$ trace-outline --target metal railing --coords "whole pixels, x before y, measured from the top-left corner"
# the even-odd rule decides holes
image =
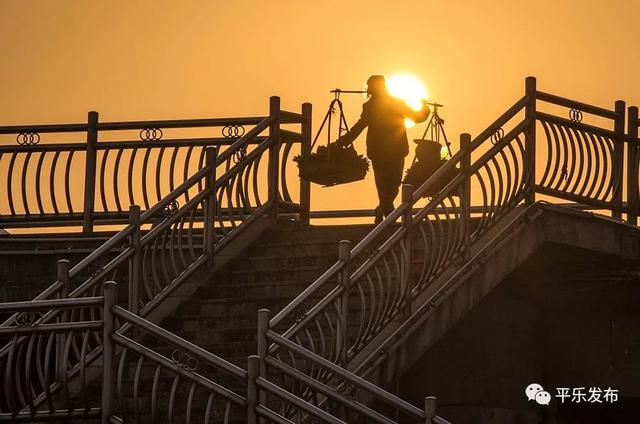
[[[0,136],[14,136],[18,146],[0,145],[0,217],[0,228],[45,226],[52,227],[81,225],[85,233],[91,233],[96,225],[127,224],[129,206],[138,204],[144,212],[158,203],[197,170],[204,166],[206,148],[217,147],[229,161],[241,161],[252,146],[262,144],[268,137],[260,133],[269,128],[269,137],[282,144],[277,157],[269,157],[274,164],[270,177],[275,177],[277,164],[285,171],[294,144],[301,144],[300,151],[307,152],[310,147],[311,105],[304,104],[302,114],[280,111],[279,98],[272,97],[270,107],[270,116],[216,119],[165,120],[126,122],[98,122],[98,112],[89,112],[86,124],[11,126],[0,127]],[[283,202],[292,202],[287,183],[286,173],[278,171],[275,186],[279,186]],[[309,184],[303,181],[300,187],[300,202],[305,216],[308,216]],[[281,129],[280,124],[303,124],[300,133]],[[85,138],[85,142],[68,142],[69,138],[81,134]],[[98,141],[108,137],[126,138],[119,141]],[[194,128],[207,137],[192,137]],[[277,120],[277,125],[265,124],[265,119]],[[53,141],[40,143],[46,133]],[[238,141],[242,139],[250,141],[240,148]],[[130,141],[136,135],[140,140]]]
[[[282,416],[297,422],[309,422],[318,419],[324,422],[336,423],[365,422],[390,424],[398,422],[407,422],[449,424],[446,420],[436,415],[436,398],[432,396],[425,398],[424,408],[418,408],[349,371],[282,336],[269,328],[269,311],[263,309],[258,312],[258,332],[257,355],[250,357],[248,365],[249,381],[255,380],[255,386],[249,386],[258,405],[265,404]]]
[[[313,357],[361,376],[366,375],[389,351],[387,340],[393,333],[395,346],[409,335],[409,318],[415,320],[414,312],[439,304],[450,292],[442,287],[459,270],[479,259],[473,256],[479,240],[505,223],[505,219],[525,205],[533,205],[540,199],[578,202],[582,207],[607,211],[619,219],[624,213],[632,223],[637,215],[637,197],[638,161],[634,141],[624,134],[625,110],[624,102],[618,101],[612,111],[537,91],[535,78],[527,78],[526,94],[485,130],[473,139],[466,133],[460,137],[460,151],[414,192],[411,186],[403,186],[401,205],[352,249],[348,241],[341,242],[339,260],[290,303],[270,320],[268,336],[271,343],[269,355],[280,355],[279,371],[289,370],[332,386],[346,384],[334,373],[307,359]],[[315,391],[290,380],[287,389],[310,402],[319,394]],[[625,164],[629,179],[636,181],[627,203],[623,201],[623,181]],[[432,196],[426,196],[451,174],[456,175]],[[424,305],[417,303],[426,293],[434,293]],[[624,161],[625,144],[633,160]],[[558,110],[568,111],[569,119],[558,116]],[[538,177],[535,165],[544,170]],[[632,128],[637,129],[637,115]],[[302,351],[307,360],[299,359]]]
[[[137,205],[132,205],[129,211],[128,224],[87,257],[70,269],[68,261],[59,261],[58,279],[34,300],[39,301],[55,298],[99,296],[103,281],[117,277],[126,282],[128,308],[132,313],[146,316],[191,276],[211,265],[217,253],[260,218],[266,216],[275,219],[280,210],[297,210],[305,220],[304,206],[293,203],[286,185],[286,160],[294,143],[306,144],[305,132],[281,131],[280,126],[283,122],[302,121],[307,122],[310,118],[310,107],[305,105],[304,115],[279,111],[279,98],[272,98],[270,115],[219,154],[216,147],[207,148],[203,167],[155,204],[142,213]],[[103,345],[99,335],[95,334],[87,340],[81,360],[76,361],[66,377],[59,375],[61,384],[77,376],[81,361],[92,362],[98,357]],[[12,351],[25,345],[27,338],[19,337],[0,348],[0,366],[9,366]],[[65,319],[58,310],[45,312],[38,320],[39,326]],[[8,331],[18,325],[19,314],[14,314],[0,325]],[[265,175],[267,182],[266,191],[257,186]],[[265,130],[270,131],[267,137],[259,136]],[[122,246],[116,254],[110,254],[114,249]],[[304,184],[300,192],[304,199]],[[90,310],[93,317],[99,312]],[[46,399],[41,395],[38,399],[42,402]]]
[[[3,395],[0,399],[0,422],[27,422],[99,419],[103,423],[169,422],[180,417],[204,423],[259,422],[293,423],[282,412],[272,409],[271,400],[265,395],[275,396],[288,406],[300,408],[294,422],[303,422],[307,418],[341,424],[350,422],[346,406],[370,422],[395,423],[361,403],[288,367],[273,356],[251,356],[246,371],[133,313],[117,305],[118,286],[113,282],[105,282],[102,296],[0,304],[0,313],[16,312],[21,314],[21,326],[0,329],[0,337],[11,338],[26,337],[29,341],[25,347],[15,343],[10,353],[13,364],[3,378]],[[420,422],[448,423],[435,415],[435,398],[426,398],[425,410],[421,410],[380,389],[364,380],[302,350],[303,356],[341,377],[350,384],[396,406],[400,405]],[[268,380],[267,375],[258,371],[267,365],[297,379],[333,401],[330,408],[309,403]],[[97,368],[85,359],[93,334],[99,334],[102,345]],[[41,322],[42,311],[60,310],[68,319],[63,322],[45,324]],[[78,387],[73,388],[61,375],[66,375],[75,361],[80,361]],[[262,327],[262,339],[276,340],[296,350],[295,345]],[[101,313],[88,319],[86,311],[100,308]],[[260,323],[268,323],[268,311],[261,310]],[[45,345],[44,361],[35,345]],[[101,376],[98,382],[92,383],[92,373]]]
[[[607,211],[614,217],[637,223],[639,174],[637,109],[630,108],[626,135],[624,131],[625,105],[619,100],[612,111],[537,91],[533,77],[527,79],[525,95],[475,139],[464,133],[460,139],[461,150],[417,190],[404,185],[401,205],[354,247],[341,241],[339,260],[270,321],[263,311],[260,319],[258,355],[249,360],[246,399],[250,423],[260,416],[276,422],[306,422],[316,419],[332,422],[348,422],[356,417],[383,423],[393,422],[398,413],[418,422],[446,422],[435,415],[433,398],[425,409],[416,408],[362,379],[388,351],[408,336],[418,318],[447,298],[450,282],[477,260],[482,239],[513,224],[515,218],[534,210],[536,200],[577,202],[581,207]],[[126,263],[129,311],[118,309],[119,317],[130,324],[142,318],[179,284],[214,256],[216,251],[261,215],[277,216],[279,207],[303,213],[302,222],[308,221],[308,185],[301,185],[299,205],[292,203],[286,187],[283,154],[291,148],[279,149],[281,141],[310,137],[310,121],[272,106],[271,115],[217,156],[211,149],[204,167],[143,213],[130,207],[128,225],[91,256],[67,273],[62,262],[58,282],[39,298],[98,295],[101,282]],[[124,242],[129,247],[74,289],[65,282]],[[267,202],[260,201],[258,163],[264,154],[269,157]],[[90,338],[84,351],[87,364],[101,353],[100,338]],[[299,135],[279,128],[283,120],[308,122]],[[24,348],[27,339],[19,336],[0,353],[5,362],[10,349]],[[271,132],[250,152],[245,149],[267,127]],[[54,311],[45,314],[38,324],[46,324],[62,316]],[[0,328],[18,329],[16,314]],[[388,407],[375,410],[368,406],[371,398]],[[67,373],[68,378],[82,373],[77,363]],[[133,337],[121,346],[133,349]],[[173,206],[180,195],[185,204]],[[568,112],[568,120],[559,114],[560,109]],[[226,160],[227,168],[222,172],[217,171]],[[151,223],[153,227],[144,233],[143,226]],[[145,360],[160,359],[148,353]],[[46,400],[46,394],[39,394],[39,402]],[[254,181],[253,191],[246,189]],[[354,393],[365,399],[354,399]]]
[[[103,297],[84,297],[84,298],[44,300],[0,304],[0,313],[15,313],[17,317],[17,326],[0,328],[0,341],[9,342],[3,366],[0,401],[0,422],[34,422],[40,419],[95,418],[100,416],[100,402],[87,395],[87,375],[89,364],[85,359],[93,336],[102,333],[103,323],[100,317],[86,315],[87,308],[93,311],[103,308]],[[73,396],[76,394],[63,376],[70,372],[71,364],[77,364],[80,389],[85,396]],[[55,311],[65,318],[54,323],[40,324],[41,317],[49,311]]]

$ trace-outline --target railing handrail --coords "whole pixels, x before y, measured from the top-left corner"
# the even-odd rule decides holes
[[[292,342],[288,339],[269,329],[265,335],[271,341],[281,345],[297,354],[301,355],[306,359],[338,376],[348,382],[372,394],[382,401],[392,406],[399,408],[404,412],[416,418],[424,419],[424,411],[396,396],[384,390],[364,379],[356,375],[310,351]]]
[[[266,118],[263,116],[255,116],[251,117],[221,118],[184,119],[176,120],[162,120],[132,121],[102,122],[97,124],[97,129],[103,131],[126,130],[134,130],[150,128],[186,128],[209,127],[217,127],[231,125],[256,125]]]
[[[90,306],[97,306],[102,304],[102,297],[84,297],[80,298],[66,298],[60,299],[38,300],[11,302],[4,302],[0,303],[0,313],[16,312],[35,311],[45,309],[50,309],[54,308],[58,309],[67,308],[74,308]]]
[[[152,322],[121,307],[116,305],[113,309],[114,315],[133,325],[133,328],[139,328],[166,342],[181,346],[181,348],[209,364],[226,372],[240,379],[246,379],[247,375],[247,371],[202,348],[160,327]]]
[[[460,150],[419,187],[414,192],[412,205],[402,203],[379,224],[372,229],[351,251],[350,256],[354,257],[360,254],[372,244],[378,237],[395,223],[406,210],[421,199],[424,193],[440,179],[458,165],[466,152]],[[269,323],[271,327],[277,326],[289,315],[294,311],[330,280],[335,277],[342,268],[343,263],[339,260],[306,288],[301,293],[274,316]],[[527,95],[520,99],[488,127],[472,140],[469,148],[473,151],[490,140],[491,135],[524,108],[528,100]],[[324,304],[339,295],[340,290],[336,288],[331,291],[329,295],[323,298],[322,303]],[[459,175],[456,180],[451,182],[446,186],[453,186],[464,177]],[[429,206],[428,204],[416,213],[425,213]],[[284,333],[290,336],[295,333],[291,328]],[[434,208],[438,205],[438,201],[432,201]],[[446,187],[440,193],[447,192]]]
[[[154,127],[173,128],[219,127],[229,125],[254,125],[264,120],[265,116],[254,116],[252,117],[219,118],[183,119],[155,120],[129,121],[122,121],[102,122],[97,124],[97,129],[103,131],[126,130],[136,130]],[[39,133],[55,133],[86,132],[88,128],[88,123],[81,123],[77,124],[36,124],[22,125],[0,126],[0,134]]]
[[[556,95],[540,91],[536,91],[536,96],[537,100],[573,109],[575,109],[598,116],[611,119],[619,118],[620,116],[615,110],[611,110],[604,108],[577,101]]]

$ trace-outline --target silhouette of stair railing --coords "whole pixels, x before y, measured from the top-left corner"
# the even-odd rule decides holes
[[[585,208],[609,211],[615,218],[625,213],[630,220],[637,212],[637,207],[623,203],[622,188],[625,144],[629,144],[624,134],[625,102],[618,101],[612,111],[537,91],[535,78],[527,78],[525,96],[473,140],[467,133],[460,137],[460,151],[414,192],[411,186],[403,186],[401,205],[352,249],[347,241],[341,243],[339,260],[288,305],[270,320],[270,355],[278,355],[285,339],[298,355],[303,351],[363,377],[387,354],[385,339],[418,309],[426,313],[419,301],[426,299],[433,308],[449,293],[438,286],[462,266],[469,266],[473,250],[484,235],[500,227],[511,213],[522,205],[533,205],[537,195],[578,202]],[[336,375],[286,352],[280,355],[280,360],[293,370],[330,386],[336,382]],[[421,207],[422,198],[441,177],[448,174],[456,166],[459,174]],[[317,391],[289,382],[286,389],[309,401],[318,395]],[[538,108],[569,109],[570,120],[554,115]],[[638,179],[638,167],[630,162],[627,166],[629,178]],[[542,126],[545,144],[536,143],[536,126]],[[536,165],[539,160],[545,165],[543,174],[536,179]],[[394,334],[396,346],[410,334]],[[627,193],[627,198],[637,197],[637,191]],[[589,117],[590,123],[582,122],[583,114]],[[471,207],[472,195],[479,205]]]
[[[279,209],[295,207],[304,213],[300,207],[292,202],[281,172],[285,172],[286,162],[280,162],[281,155],[286,159],[293,143],[304,141],[304,136],[287,130],[281,143],[280,128],[281,123],[306,121],[310,118],[308,106],[304,116],[279,110],[279,98],[272,98],[270,115],[233,143],[228,149],[218,155],[215,147],[207,147],[205,166],[154,205],[141,214],[139,206],[131,205],[129,213],[129,224],[70,270],[68,261],[60,261],[57,281],[40,294],[34,301],[69,297],[74,298],[99,295],[103,281],[117,275],[126,276],[128,295],[126,301],[131,312],[146,316],[174,290],[192,275],[211,263],[216,254],[259,218],[266,215],[276,218]],[[99,356],[102,346],[100,336],[95,332],[88,340],[81,356],[61,382],[53,385],[50,390],[58,390],[62,384],[74,378],[82,368],[80,362],[91,362]],[[9,370],[10,353],[19,346],[23,346],[27,339],[19,337],[0,349],[0,362],[3,370]],[[68,319],[57,310],[51,310],[38,319],[39,325]],[[261,160],[268,156],[267,190],[259,190]],[[18,315],[14,314],[0,326],[9,329],[18,325]],[[87,309],[77,312],[92,317],[98,316],[99,311]],[[267,128],[270,134],[255,145],[257,137]],[[5,371],[5,378],[19,379],[23,376]],[[115,257],[109,256],[112,249],[125,245]],[[37,399],[40,403],[47,399],[42,393]],[[92,267],[98,268],[85,280]],[[218,168],[222,169],[221,175],[216,179]],[[143,227],[151,224],[151,229],[143,231]],[[178,200],[185,202],[181,207]],[[74,341],[73,348],[78,350]]]
[[[320,418],[323,422],[344,423],[359,422],[386,423],[407,422],[449,424],[446,420],[436,415],[436,397],[426,397],[423,410],[411,404],[337,365],[273,331],[269,327],[269,310],[259,310],[258,323],[258,354],[250,357],[248,365],[249,381],[255,380],[254,397],[281,415],[297,422],[314,422],[313,418]],[[393,416],[388,416],[390,410]]]
[[[0,328],[0,341],[9,343],[3,363],[2,393],[0,397],[0,421],[21,422],[35,422],[40,420],[65,419],[82,419],[100,417],[100,401],[84,396],[76,397],[71,401],[72,394],[66,379],[61,377],[67,372],[69,363],[77,364],[80,386],[86,390],[86,375],[89,364],[84,358],[90,349],[90,342],[94,334],[102,332],[103,324],[101,316],[85,318],[80,314],[74,312],[87,308],[94,310],[101,309],[103,305],[103,297],[84,297],[7,303],[0,304],[0,313],[17,313],[17,326]],[[55,311],[67,318],[62,322],[41,324],[41,317],[47,312]],[[65,384],[58,384],[61,380]]]
[[[127,224],[129,206],[139,204],[144,212],[157,203],[204,164],[206,147],[218,147],[232,161],[239,161],[249,152],[250,146],[262,143],[267,137],[254,132],[256,126],[265,129],[265,117],[117,122],[99,123],[97,112],[89,112],[87,124],[12,126],[0,126],[0,135],[14,135],[19,146],[0,145],[0,168],[5,170],[0,177],[0,186],[5,187],[0,196],[0,228],[10,228],[43,226],[54,227],[82,225],[84,233],[91,233],[96,225]],[[279,123],[302,123],[302,134],[281,129],[279,125],[271,127],[282,146],[274,163],[273,178],[278,164],[283,171],[289,162],[292,146],[301,142],[302,150],[309,149],[306,139],[310,137],[310,104],[303,105],[304,120],[300,114],[279,110],[279,98],[273,97],[270,114],[276,114]],[[292,202],[287,185],[286,175],[278,173],[282,201]],[[308,210],[309,185],[302,182],[300,204]],[[71,137],[85,132],[86,143],[67,142]],[[98,141],[98,138],[126,138],[130,140],[132,136],[141,139],[136,141]],[[237,141],[250,133],[249,143],[240,150]],[[51,140],[48,144],[40,143],[42,134],[48,134]],[[192,137],[194,129],[206,133],[206,137]]]
[[[99,419],[103,423],[170,422],[183,416],[187,422],[222,423],[256,423],[260,422],[293,423],[271,408],[262,391],[268,392],[302,411],[304,417],[339,424],[353,422],[296,397],[260,375],[261,357],[250,356],[248,372],[117,305],[118,286],[113,282],[105,282],[101,296],[7,303],[0,304],[0,312],[19,312],[22,318],[20,326],[0,329],[0,337],[16,340],[19,336],[28,339],[26,346],[14,343],[11,351],[12,373],[2,379],[3,394],[0,398],[0,422],[65,421]],[[422,411],[367,382],[319,358],[307,357],[341,376],[348,382],[404,409],[424,422],[447,424],[445,420],[434,416],[435,400],[428,398]],[[336,410],[341,412],[347,405],[370,422],[394,423],[347,395],[312,381],[271,357],[264,357],[270,367],[291,371],[291,376],[301,379],[337,403]],[[56,384],[74,362],[78,362],[80,376],[74,389],[66,379],[55,391]],[[54,309],[77,319],[47,324],[41,322],[41,314]],[[94,366],[86,357],[94,333],[100,338],[102,347]],[[83,313],[73,313],[86,308],[100,309],[101,313],[88,319],[82,318]],[[262,337],[278,339],[278,335],[265,330]],[[268,323],[268,311],[260,312],[262,323]],[[92,384],[91,373],[100,375],[99,384]],[[279,339],[284,344],[291,343],[284,339]],[[13,379],[23,373],[23,378]],[[296,422],[304,420],[301,415]]]
[[[534,78],[527,78],[526,95],[473,140],[467,133],[460,136],[461,150],[419,188],[403,187],[402,204],[354,248],[342,241],[339,260],[271,320],[260,319],[258,355],[249,360],[246,398],[249,423],[260,415],[274,422],[312,421],[345,422],[366,419],[376,422],[393,422],[398,413],[420,421],[447,422],[435,415],[434,398],[428,398],[428,407],[423,411],[361,379],[394,347],[406,339],[418,313],[427,314],[448,296],[447,285],[460,269],[472,267],[485,236],[504,229],[516,212],[530,213],[538,198],[578,202],[580,207],[609,212],[615,218],[625,217],[634,224],[638,214],[638,113],[630,107],[628,133],[624,134],[625,104],[619,100],[612,111],[537,91]],[[228,169],[218,180],[214,177],[225,151],[185,183],[191,188],[197,181],[206,188],[181,207],[169,207],[168,215],[142,236],[135,206],[130,211],[131,224],[109,241],[85,266],[125,242],[139,248],[126,249],[116,257],[127,263],[129,279],[141,285],[128,296],[130,313],[120,309],[120,318],[133,322],[158,303],[153,300],[173,289],[171,283],[160,287],[155,295],[150,286],[162,280],[154,274],[146,281],[130,277],[145,271],[130,258],[142,255],[142,241],[164,248],[183,216],[201,217],[202,233],[204,254],[194,255],[198,267],[207,262],[227,237],[225,231],[248,224],[257,213],[277,216],[279,206],[308,213],[308,188],[301,188],[301,207],[290,201],[278,149],[265,148],[269,153],[268,202],[222,208],[221,204],[247,195],[240,189],[235,196],[220,190],[219,180],[231,187],[253,178]],[[89,364],[103,351],[97,333],[80,343],[72,341],[67,344],[80,358],[60,382],[47,387],[53,393],[82,373],[82,364]],[[274,140],[295,140],[299,135],[280,129],[279,107],[270,116],[271,135],[263,143],[280,144]],[[423,202],[423,195],[455,166],[460,171],[438,194]],[[16,335],[0,354],[8,369],[7,352],[26,349],[26,339]],[[99,267],[90,295],[99,293],[99,285],[114,268]],[[45,295],[63,294],[67,275],[63,261],[56,287]],[[46,314],[35,323],[67,322],[69,318],[53,311]],[[262,155],[238,151],[245,170]],[[17,314],[0,327],[4,332],[16,331]],[[227,225],[206,226],[213,211]],[[194,249],[195,224],[189,224],[188,249]],[[374,410],[366,406],[372,398],[391,407]],[[152,268],[156,271],[171,262],[157,259]],[[146,283],[152,295],[135,297]],[[545,170],[538,179],[535,165],[541,160]],[[42,392],[33,403],[43,405],[47,395]],[[627,173],[626,204],[623,194],[624,169]],[[555,112],[563,108],[569,111],[569,120]],[[83,308],[91,316],[98,316],[95,308]],[[148,208],[154,216],[162,207]],[[362,401],[352,398],[354,392],[363,397]],[[173,199],[157,203],[169,206]],[[89,355],[91,340],[97,340]],[[392,344],[385,342],[393,334]]]

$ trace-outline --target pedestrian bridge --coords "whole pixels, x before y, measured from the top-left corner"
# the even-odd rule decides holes
[[[637,219],[639,208],[638,109],[618,100],[610,110],[539,91],[534,78],[527,78],[525,95],[476,137],[460,135],[460,151],[420,187],[403,186],[400,206],[378,226],[312,226],[313,218],[371,217],[372,210],[316,211],[310,209],[310,186],[287,171],[294,155],[311,149],[311,105],[303,104],[301,113],[281,110],[278,97],[271,98],[268,117],[101,123],[96,112],[89,112],[87,123],[0,127],[0,135],[16,139],[17,145],[0,145],[0,227],[9,233],[0,237],[3,273],[42,285],[40,293],[29,299],[3,287],[7,302],[1,304],[0,421],[61,421],[142,422],[153,421],[258,422],[464,422],[469,416],[452,406],[455,395],[420,391],[409,377],[441,359],[430,356],[478,307],[509,282],[539,251],[560,246],[619,262],[631,280],[640,257]],[[456,167],[456,175],[436,196],[426,197],[433,185]],[[207,130],[214,136],[192,137],[194,127]],[[65,256],[69,258],[44,269],[43,264]],[[517,422],[513,415],[496,422]],[[465,347],[453,346],[449,356]]]

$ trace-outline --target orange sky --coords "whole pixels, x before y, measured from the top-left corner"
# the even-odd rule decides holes
[[[524,77],[535,75],[541,90],[611,108],[616,98],[640,105],[640,20],[640,0],[438,1],[279,1],[236,0],[232,1],[69,1],[2,0],[0,7],[0,89],[0,125],[27,123],[85,122],[87,110],[99,110],[101,121],[209,117],[266,114],[269,95],[281,95],[284,108],[298,110],[301,103],[308,100],[314,104],[316,129],[330,99],[328,90],[337,87],[359,89],[369,73],[411,72],[424,81],[433,99],[444,103],[447,132],[455,147],[460,132],[478,133],[524,93]],[[314,209],[374,207],[376,198],[371,174],[364,182],[329,189],[313,188]],[[350,124],[359,116],[362,97],[344,98]],[[422,132],[420,125],[410,130],[410,138]],[[363,139],[356,145],[364,150]]]

